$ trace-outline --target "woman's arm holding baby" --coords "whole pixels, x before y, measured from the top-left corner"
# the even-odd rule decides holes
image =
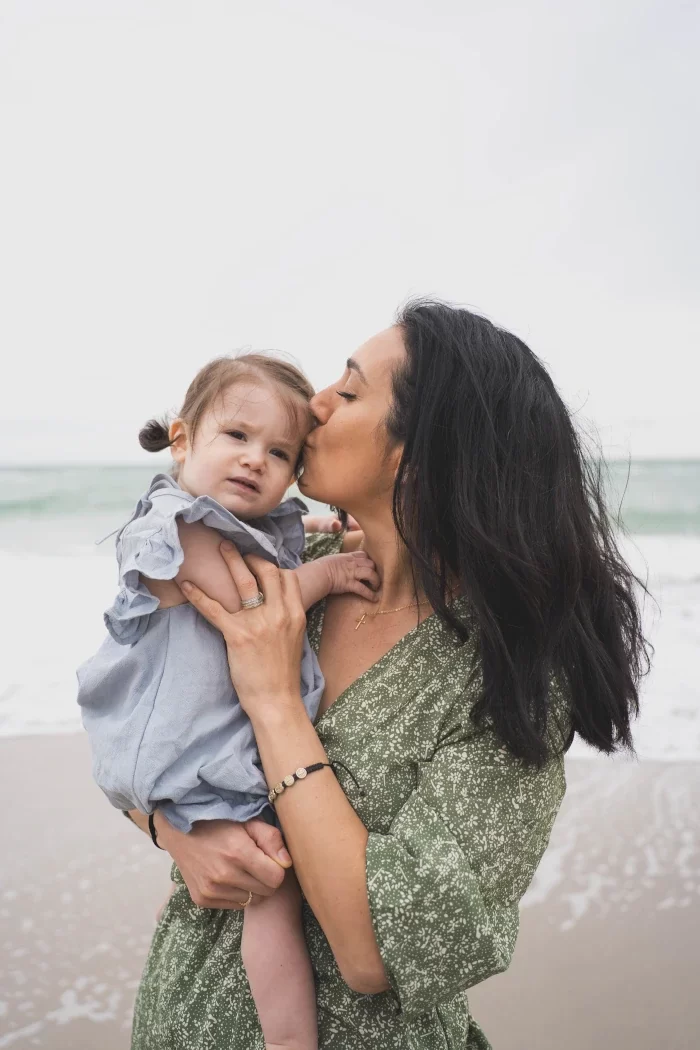
[[[194,903],[202,907],[232,910],[241,910],[249,890],[260,897],[271,896],[282,883],[285,869],[291,867],[292,862],[279,830],[261,819],[253,819],[243,824],[221,820],[196,822],[188,834],[178,831],[156,810],[154,819],[159,847],[169,852],[184,880]],[[133,823],[149,836],[148,817],[136,809],[127,813]]]
[[[232,678],[241,703],[251,719],[268,785],[276,783],[300,765],[328,762],[328,756],[304,708],[299,689],[299,669],[305,623],[296,573],[285,573],[259,558],[246,559],[257,575],[257,581],[239,555],[230,545],[225,559],[242,597],[253,597],[259,585],[266,598],[262,607],[229,617],[220,606],[195,587],[183,582],[183,589],[192,603],[225,636]],[[346,983],[355,991],[370,995],[390,988],[373,931],[365,877],[365,852],[369,833],[355,812],[330,768],[324,768],[302,784],[282,794],[275,805],[302,889],[327,938]]]

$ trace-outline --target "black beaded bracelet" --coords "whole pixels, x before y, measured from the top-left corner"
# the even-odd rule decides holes
[[[157,836],[154,821],[154,812],[150,813],[148,817],[148,825],[152,841],[154,845],[161,850],[165,848],[160,846],[157,840]]]
[[[331,767],[331,763],[318,762],[306,767],[300,767],[292,774],[287,775],[269,791],[268,797],[269,802],[273,804],[286,788],[290,787],[298,780],[304,779],[307,775],[320,769],[326,767]]]

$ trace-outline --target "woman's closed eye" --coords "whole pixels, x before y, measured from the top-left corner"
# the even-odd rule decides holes
[[[342,398],[348,401],[353,401],[357,400],[357,395],[348,392],[337,390],[336,393]]]

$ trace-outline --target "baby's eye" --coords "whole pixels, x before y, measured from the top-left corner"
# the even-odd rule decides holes
[[[236,430],[231,430],[226,433],[235,439],[240,440],[245,440],[246,436],[244,432]]]
[[[284,450],[278,449],[272,449],[271,454],[286,461],[289,461],[289,456]]]

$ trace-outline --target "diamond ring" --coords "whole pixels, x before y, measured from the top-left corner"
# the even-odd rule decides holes
[[[256,595],[250,599],[242,600],[241,605],[243,609],[251,609],[256,608],[263,604],[265,599],[262,592],[258,591]]]

